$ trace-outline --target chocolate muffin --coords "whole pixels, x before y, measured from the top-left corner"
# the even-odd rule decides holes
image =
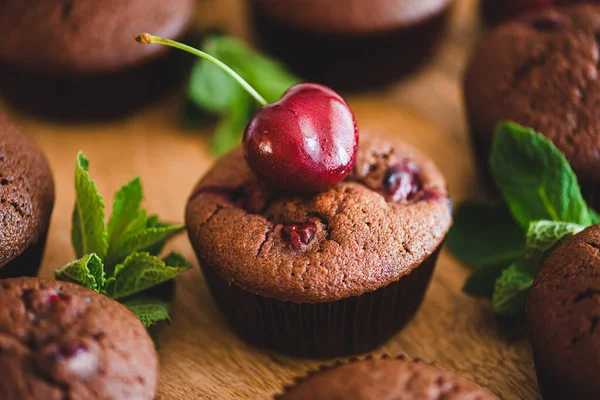
[[[189,236],[216,302],[234,328],[245,339],[259,346],[275,349],[288,354],[312,357],[326,357],[366,352],[381,344],[405,325],[418,309],[433,271],[439,250],[451,223],[451,208],[444,179],[431,161],[414,149],[399,141],[389,141],[376,136],[362,134],[354,170],[347,179],[328,191],[310,196],[298,196],[264,190],[245,163],[241,149],[236,149],[221,158],[198,184],[188,202],[186,220]]]
[[[527,303],[527,319],[530,338],[539,385],[545,400],[565,399],[591,400],[600,398],[600,383],[597,378],[600,363],[600,224],[588,228],[566,241],[549,255],[534,281]]]
[[[139,319],[124,306],[106,296],[74,284],[38,278],[16,278],[0,280],[0,373],[0,399],[57,399],[144,399],[153,400],[156,394],[158,361],[154,345]]]
[[[38,1],[31,3],[9,1],[0,3],[0,36],[11,39],[0,43],[0,89],[5,97],[19,105],[47,115],[63,117],[100,117],[127,112],[137,103],[142,103],[159,95],[175,80],[174,76],[181,76],[182,60],[180,56],[175,57],[162,46],[142,46],[135,43],[132,37],[143,31],[150,31],[166,37],[181,38],[191,17],[193,0],[152,1],[136,0],[66,0],[62,1]]]
[[[265,49],[286,63],[300,75],[310,80],[324,83],[336,89],[357,89],[379,86],[392,81],[413,70],[431,55],[444,27],[452,0],[289,0],[284,2],[277,0],[253,0],[251,4],[254,24],[259,40]]]
[[[286,389],[285,393],[275,399],[282,400],[311,399],[316,400],[329,400],[334,399],[359,400],[401,399],[424,400],[492,400],[498,399],[472,382],[451,372],[417,360],[411,361],[401,356],[396,358],[384,357],[380,359],[367,358],[361,361],[355,361],[345,364],[339,364],[331,368],[327,367],[300,380],[293,386]]]
[[[495,125],[501,120],[511,120],[523,125],[528,126],[545,135],[563,152],[578,176],[583,192],[592,207],[600,209],[600,117],[600,81],[598,77],[598,66],[600,59],[597,40],[600,35],[600,5],[583,4],[557,9],[547,9],[503,24],[482,39],[474,52],[465,77],[464,94],[471,132],[477,155],[484,171],[488,173],[489,154]]]
[[[0,278],[37,274],[41,262],[54,201],[54,187],[51,173],[45,158],[32,139],[0,113]]]

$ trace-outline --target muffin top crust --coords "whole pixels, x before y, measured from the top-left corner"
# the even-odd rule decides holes
[[[156,395],[158,359],[153,343],[139,319],[123,305],[103,295],[71,283],[37,278],[16,278],[0,280],[0,372],[0,399],[40,399],[51,400],[74,399],[129,399],[152,400]]]
[[[600,383],[597,378],[597,372],[600,367],[600,225],[594,225],[569,239],[550,254],[537,275],[528,298],[527,309],[527,318],[532,347],[535,355],[536,367],[545,376],[552,377],[570,393],[562,398],[592,399],[600,397]]]
[[[245,163],[241,149],[236,149],[219,159],[195,188],[187,206],[186,221],[189,236],[201,263],[212,269],[229,282],[251,293],[283,301],[314,303],[333,301],[374,291],[396,281],[416,268],[440,246],[451,224],[451,207],[444,179],[433,163],[418,151],[402,142],[364,134],[360,138],[356,165],[347,179],[329,191],[310,196],[301,196],[271,192],[261,187]]]
[[[406,399],[425,400],[492,400],[496,398],[474,383],[454,373],[420,361],[410,361],[401,356],[397,358],[370,358],[360,361],[355,361],[330,368],[312,374],[287,390],[278,400],[312,399],[317,400],[335,399],[356,400]]]
[[[33,3],[17,1],[0,2],[0,36],[12,39],[0,42],[0,60],[18,66],[44,72],[58,72],[62,74],[110,72],[141,63],[166,50],[163,46],[141,46],[133,41],[133,36],[145,31],[150,31],[163,37],[177,38],[182,34],[191,18],[194,0],[149,1],[143,0],[65,0],[63,1],[40,1]]]
[[[370,33],[412,26],[438,15],[444,11],[452,2],[452,0],[352,0],[290,0],[286,1],[274,0],[253,0],[260,8],[261,12],[272,16],[281,22],[295,27],[312,31],[335,34],[353,34]]]
[[[4,115],[0,114],[0,268],[19,255],[31,245],[37,243],[47,231],[54,202],[54,188],[52,176],[45,158],[31,137],[7,119]]]
[[[465,99],[473,134],[480,138],[491,138],[496,124],[503,120],[511,120],[534,129],[548,137],[565,155],[573,168],[581,179],[600,179],[600,82],[598,74],[600,62],[600,5],[581,4],[567,7],[547,9],[531,13],[502,24],[481,40],[474,52],[465,77]]]

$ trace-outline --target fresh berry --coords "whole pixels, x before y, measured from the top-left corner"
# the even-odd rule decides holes
[[[416,165],[409,161],[402,161],[392,166],[387,170],[383,180],[383,190],[387,200],[395,202],[406,200],[412,200],[423,188],[422,178],[420,178],[418,169]]]
[[[347,104],[337,93],[321,85],[304,83],[291,87],[278,102],[266,106],[258,110],[246,128],[243,139],[244,155],[249,166],[258,177],[276,190],[304,193],[308,193],[324,191],[334,186],[345,178],[354,166],[358,144],[358,131],[353,114]]]
[[[310,243],[314,237],[317,228],[315,224],[311,222],[306,223],[287,225],[282,228],[282,234],[284,239],[289,243],[292,248],[297,250]]]
[[[251,119],[245,130],[242,142],[245,158],[248,165],[258,178],[276,191],[285,191],[299,193],[313,193],[328,190],[344,179],[351,171],[355,163],[358,146],[358,131],[353,113],[342,97],[332,90],[319,84],[303,83],[291,86],[277,102],[270,104],[249,84],[238,74],[222,62],[209,54],[175,41],[145,33],[136,36],[135,40],[143,44],[162,44],[191,53],[217,66],[233,78],[262,106]]]

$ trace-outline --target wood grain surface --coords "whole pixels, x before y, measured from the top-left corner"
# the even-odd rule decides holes
[[[74,258],[70,243],[70,216],[74,199],[73,174],[76,154],[81,148],[91,159],[91,173],[110,205],[113,194],[121,184],[138,174],[142,177],[146,194],[145,207],[171,221],[182,221],[185,203],[194,184],[214,160],[208,149],[209,126],[203,131],[184,131],[179,126],[178,92],[169,97],[125,119],[100,123],[63,124],[36,119],[4,104],[3,108],[33,135],[48,155],[56,181],[57,197],[42,272],[42,276],[51,276],[53,269]],[[323,362],[288,358],[278,354],[261,351],[246,344],[233,334],[215,307],[186,237],[182,235],[171,243],[170,248],[181,252],[194,262],[194,269],[178,278],[173,314],[173,324],[160,329],[161,380],[159,394],[161,399],[267,399],[308,370],[319,366]],[[420,148],[434,159],[449,181],[451,194],[456,202],[478,195],[480,191],[468,139],[461,96],[461,77],[472,43],[481,34],[476,0],[458,0],[454,10],[453,19],[441,48],[430,64],[416,74],[382,91],[348,97],[361,129],[399,136]],[[469,270],[443,251],[422,308],[409,325],[375,353],[406,354],[461,372],[503,399],[539,399],[539,395],[529,345],[525,340],[509,341],[499,334],[488,303],[470,298],[460,291]],[[198,2],[197,21],[202,26],[222,26],[230,33],[250,38],[243,0],[204,0]]]

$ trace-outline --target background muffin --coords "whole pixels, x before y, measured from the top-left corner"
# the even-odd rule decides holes
[[[124,306],[106,296],[74,284],[37,278],[0,279],[0,365],[0,398],[7,399],[128,399],[153,400],[156,394],[158,361],[153,343],[139,319]]]
[[[45,158],[32,139],[0,113],[0,278],[25,275],[36,275],[42,258],[54,202],[54,187],[52,175]]]
[[[597,155],[600,150],[600,83],[597,66],[600,60],[597,43],[597,34],[600,30],[600,6],[587,4],[542,11],[503,24],[481,40],[474,53],[465,77],[465,100],[472,137],[481,166],[487,172],[492,135],[496,124],[502,120],[510,120],[532,128],[548,137],[565,155],[578,176],[584,194],[593,207],[600,210],[600,159]]]
[[[67,0],[69,1],[1,2],[0,7],[0,36],[10,38],[0,44],[0,84],[4,96],[21,106],[31,108],[38,112],[70,118],[81,116],[105,116],[128,111],[137,102],[142,102],[156,96],[183,72],[176,67],[181,63],[181,58],[166,57],[164,46],[139,46],[131,38],[142,31],[151,31],[170,38],[181,38],[191,17],[193,0],[154,1],[132,0]]]
[[[600,398],[600,383],[596,377],[600,364],[600,225],[595,225],[572,237],[550,254],[534,281],[528,300],[527,309],[528,326],[539,385],[545,400],[560,399],[571,399],[590,400]]]
[[[286,63],[307,79],[324,83],[337,89],[360,88],[385,84],[412,70],[429,56],[438,40],[445,23],[448,10],[453,0],[291,0],[283,2],[276,0],[252,0],[254,20],[254,26],[265,49]]]
[[[235,150],[219,160],[197,186],[188,203],[186,221],[189,235],[216,302],[242,337],[260,346],[273,348],[289,354],[322,357],[365,352],[381,344],[405,324],[419,307],[433,270],[438,253],[451,222],[450,205],[443,178],[431,161],[412,148],[402,143],[362,134],[354,171],[345,181],[328,191],[311,196],[301,197],[265,191],[256,180],[244,162],[241,150]]]
[[[412,361],[403,357],[391,358],[385,357],[380,359],[367,358],[361,361],[353,361],[346,364],[342,364],[311,374],[286,390],[284,394],[278,397],[279,400],[311,399],[318,400],[334,399],[357,400],[395,399],[436,400],[492,400],[497,398],[477,385],[449,371],[416,360]]]

